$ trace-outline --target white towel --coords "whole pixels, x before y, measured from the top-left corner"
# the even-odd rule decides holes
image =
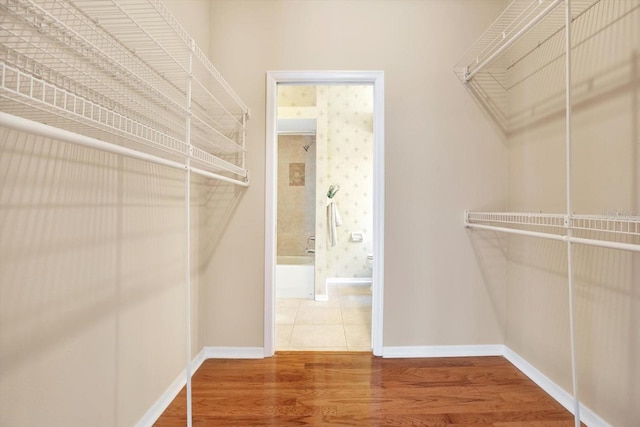
[[[327,217],[328,239],[328,247],[332,247],[336,246],[338,239],[337,231],[337,227],[342,225],[342,221],[335,201],[330,200],[327,206]]]

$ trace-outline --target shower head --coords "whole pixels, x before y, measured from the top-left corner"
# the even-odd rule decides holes
[[[302,148],[303,148],[307,153],[309,149],[315,142],[315,140],[313,141],[312,142],[308,144],[303,146]]]

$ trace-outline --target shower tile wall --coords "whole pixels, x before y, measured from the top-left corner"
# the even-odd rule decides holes
[[[310,146],[307,152],[303,147],[310,145],[314,140],[315,136],[293,135],[279,135],[278,140],[278,196],[277,235],[277,255],[294,256],[304,255],[308,237],[315,235],[315,212],[314,208],[315,192],[315,145]],[[298,169],[303,165],[304,177],[291,177],[291,171]]]

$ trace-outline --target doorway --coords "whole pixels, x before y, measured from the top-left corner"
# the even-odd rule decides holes
[[[372,131],[373,195],[372,223],[369,227],[369,258],[373,258],[370,275],[373,279],[371,286],[352,286],[358,279],[351,280],[347,287],[339,287],[346,299],[368,298],[371,302],[371,348],[376,356],[382,353],[383,252],[384,149],[383,72],[269,72],[267,76],[266,200],[265,277],[265,356],[272,356],[276,349],[276,261],[278,253],[278,237],[276,232],[278,220],[278,129],[283,125],[278,123],[278,87],[306,86],[311,87],[323,86],[327,92],[337,90],[337,86],[366,88],[372,93],[373,115],[369,114]],[[331,297],[330,292],[336,292],[334,304],[340,300],[340,296],[324,270],[315,275],[314,295],[308,304],[313,304],[314,300],[325,301]],[[305,255],[315,252],[315,235],[307,231],[292,246],[304,246]],[[355,244],[343,247],[344,251],[356,248],[366,250],[366,246],[357,244],[364,234],[354,228],[347,231],[347,240]],[[293,168],[293,180],[290,184],[295,186],[304,181],[304,162],[293,162],[286,167]],[[314,145],[326,150],[326,144],[317,140],[327,135],[316,135],[314,128],[313,137],[300,146],[306,154]],[[340,189],[340,183],[324,182],[319,178],[318,199],[316,207],[324,203],[324,187]],[[322,206],[318,216],[327,213],[326,224],[329,229],[331,208]],[[342,176],[348,186],[360,180]],[[326,239],[327,229],[321,229],[318,239]],[[361,265],[366,268],[367,256],[365,252]],[[301,117],[299,111],[292,118]],[[313,126],[319,126],[316,120]],[[344,241],[345,232],[341,233]],[[332,256],[337,257],[337,252]]]

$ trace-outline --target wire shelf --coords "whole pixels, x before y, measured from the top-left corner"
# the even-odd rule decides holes
[[[589,215],[575,214],[571,215],[559,214],[534,213],[500,212],[477,212],[465,211],[465,226],[480,228],[558,240],[564,240],[596,246],[616,248],[640,252],[640,215]],[[570,234],[569,230],[580,234]]]
[[[576,230],[595,231],[623,235],[627,235],[640,237],[640,216],[597,215],[573,215],[569,217],[570,224],[570,228]]]
[[[134,145],[136,149],[149,149],[181,158],[192,157],[206,170],[231,173],[243,177],[249,175],[244,168],[244,138],[247,107],[166,8],[160,0],[0,0],[0,66],[1,70],[0,99],[2,111],[18,116],[118,144]]]
[[[564,0],[514,0],[471,47],[457,64],[455,69],[461,79],[466,81],[472,78],[485,67],[492,67],[498,69],[505,69],[511,67],[533,51],[539,48],[564,29],[565,24],[564,7]],[[601,0],[572,0],[572,19],[575,19]]]
[[[504,133],[518,132],[536,121],[561,113],[565,107],[565,98],[566,2],[562,0],[513,0],[503,12],[466,52],[454,67],[454,71],[484,109]],[[638,0],[617,0],[613,2],[598,0],[571,0],[570,18],[572,23],[572,51],[578,55],[589,55],[585,48],[590,39],[613,23],[624,19],[634,26],[631,14],[640,7]],[[588,85],[592,78],[583,73],[577,63],[574,72],[576,85]]]
[[[511,225],[544,226],[545,227],[562,228],[566,228],[565,215],[561,214],[527,213],[505,212],[468,212],[466,218],[468,222],[495,223]]]

